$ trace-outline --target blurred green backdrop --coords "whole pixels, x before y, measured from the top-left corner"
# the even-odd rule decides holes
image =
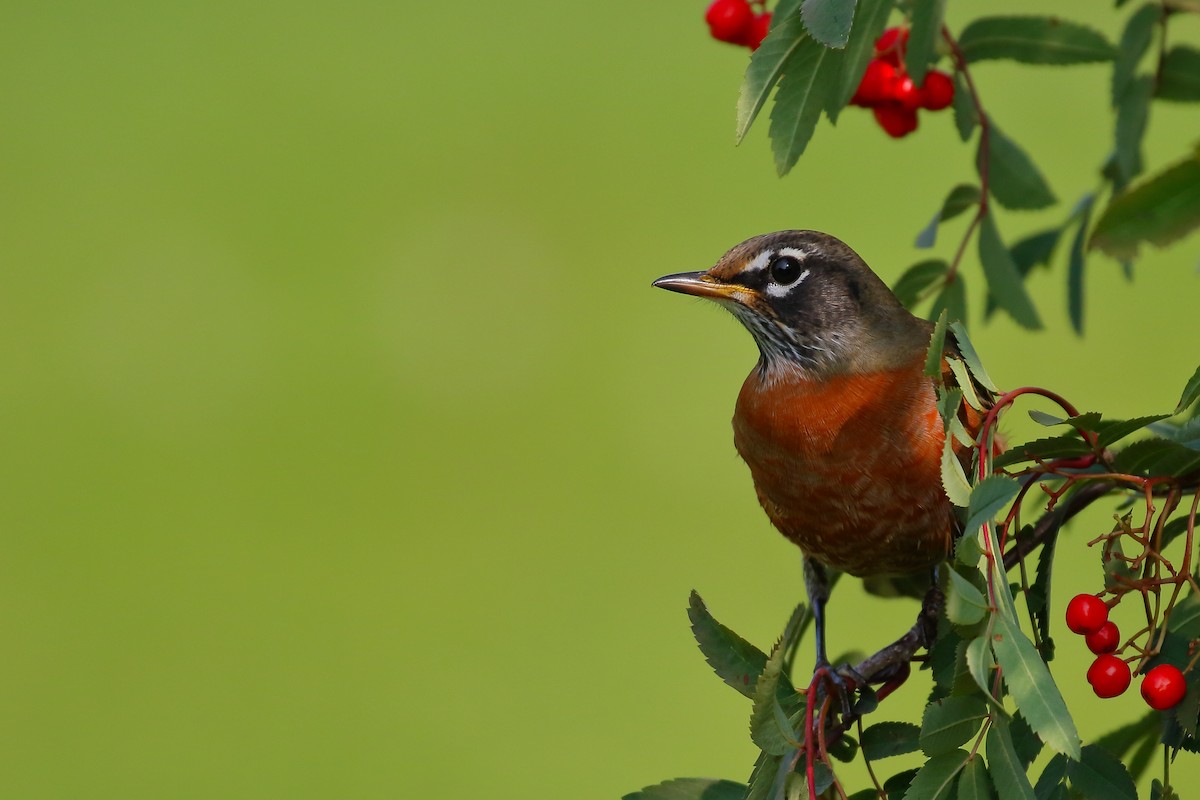
[[[919,135],[894,143],[861,111],[821,128],[793,176],[776,179],[762,132],[733,148],[733,106],[746,52],[707,39],[702,0],[555,5],[516,0],[501,4],[15,3],[0,11],[0,214],[4,531],[0,560],[0,796],[15,798],[611,797],[676,774],[745,778],[752,760],[744,701],[711,675],[691,642],[684,612],[688,590],[699,588],[719,618],[766,646],[802,594],[798,553],[768,527],[732,449],[728,415],[755,351],[749,337],[719,311],[648,288],[658,274],[708,266],[733,242],[770,229],[813,226],[846,238],[889,281],[920,256],[909,244],[953,183],[970,178],[971,150],[958,142],[949,113],[924,117]],[[975,334],[992,375],[1004,385],[1046,384],[1087,407],[1118,415],[1167,410],[1195,365],[1196,238],[1164,253],[1148,252],[1131,284],[1101,256],[1089,264],[1087,339],[1066,334],[1062,270],[1033,279],[1049,331],[1031,335],[1000,319]],[[1051,213],[1002,217],[1009,238],[1064,215],[1108,150],[1105,68],[1034,69],[987,63],[976,76],[997,120],[1031,151],[1066,204]],[[845,584],[832,607],[833,649],[875,647],[908,625],[914,605],[872,600]],[[1102,704],[1082,691],[1084,656],[1070,641],[1055,664],[1088,734],[1141,710],[1135,696]],[[1180,155],[1196,132],[1194,111],[1156,105],[1149,142],[1151,169]],[[1080,532],[1061,553],[1068,589],[1097,580]],[[989,10],[1045,11],[1042,2],[951,3],[952,22]],[[1054,5],[1113,34],[1119,23],[1107,9],[1080,1]],[[917,714],[924,688],[894,699],[893,715]]]

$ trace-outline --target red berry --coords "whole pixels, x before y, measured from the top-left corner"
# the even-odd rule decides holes
[[[917,112],[906,108],[895,102],[886,102],[873,107],[874,115],[879,125],[893,138],[902,138],[915,130],[918,125]]]
[[[1141,685],[1141,695],[1150,707],[1157,710],[1165,710],[1173,707],[1182,701],[1187,691],[1185,678],[1180,670],[1171,664],[1159,664],[1146,673]]]
[[[893,98],[893,85],[896,80],[897,71],[895,66],[878,59],[873,59],[868,64],[859,86],[851,100],[852,104],[868,107],[872,107]]]
[[[747,46],[756,51],[767,35],[769,31],[772,16],[771,12],[764,12],[754,16],[750,27],[744,39],[738,42]]]
[[[1120,642],[1120,635],[1118,627],[1111,621],[1106,621],[1098,630],[1086,635],[1085,641],[1088,648],[1096,655],[1111,653],[1116,650]]]
[[[747,0],[715,0],[706,11],[705,18],[713,38],[723,42],[741,43],[748,35],[754,20],[754,15]]]
[[[1096,596],[1087,594],[1078,594],[1069,603],[1066,610],[1066,623],[1069,629],[1075,633],[1085,635],[1098,631],[1108,619],[1108,609],[1105,603]]]
[[[907,28],[894,27],[886,30],[875,42],[875,52],[878,57],[894,66],[898,66],[903,59],[910,32]]]
[[[953,101],[955,86],[950,76],[940,71],[932,70],[927,73],[924,84],[919,91],[920,107],[930,110],[941,110],[949,106]]]
[[[1104,654],[1097,657],[1087,672],[1087,680],[1092,687],[1095,694],[1101,698],[1108,698],[1115,697],[1123,693],[1128,687],[1131,681],[1130,669],[1127,663],[1118,657],[1108,654]]]
[[[893,99],[906,109],[914,112],[921,106],[920,97],[920,91],[909,75],[905,74],[897,78],[892,87]]]

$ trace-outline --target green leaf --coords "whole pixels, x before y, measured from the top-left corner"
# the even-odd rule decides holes
[[[993,466],[1000,468],[1005,467],[1025,461],[1039,459],[1069,458],[1086,455],[1093,451],[1075,432],[1058,436],[1039,439],[1011,446],[1009,450],[993,459]]]
[[[1159,99],[1178,101],[1200,101],[1200,50],[1184,45],[1177,45],[1166,52],[1160,74],[1156,95]]]
[[[1174,606],[1169,619],[1168,630],[1187,639],[1200,638],[1200,597],[1195,592],[1191,592]]]
[[[970,499],[971,487],[967,479],[962,466],[953,450],[953,438],[947,437],[944,443],[941,465],[941,475],[944,488],[948,497],[954,505],[965,508],[968,504]]]
[[[1119,471],[1146,477],[1157,476],[1181,477],[1187,475],[1200,468],[1200,452],[1166,439],[1151,438],[1135,442],[1122,449],[1114,458],[1114,465]]]
[[[1117,109],[1115,136],[1115,161],[1120,180],[1116,182],[1116,189],[1121,190],[1143,171],[1143,161],[1141,149],[1147,123],[1151,97],[1154,85],[1153,80],[1150,76],[1144,75],[1131,80],[1127,85],[1120,99]]]
[[[1028,638],[1012,623],[1006,614],[998,614],[996,620],[993,647],[1005,678],[1006,684],[1017,705],[1032,728],[1048,747],[1073,759],[1079,758],[1080,740],[1073,721],[1058,688],[1045,664]]]
[[[1045,766],[1034,788],[1034,794],[1038,800],[1049,800],[1053,795],[1053,790],[1062,784],[1066,776],[1068,763],[1068,759],[1063,755],[1057,753]]]
[[[807,614],[807,608],[801,603],[795,609],[783,633],[773,649],[755,686],[753,706],[750,721],[751,740],[764,751],[772,755],[784,755],[792,745],[795,733],[788,724],[786,731],[780,724],[779,719],[782,715],[786,723],[786,716],[779,707],[781,703],[794,703],[796,696],[783,674],[786,656],[798,639],[803,621]]]
[[[1032,210],[1049,207],[1056,202],[1056,198],[1043,176],[1026,152],[996,126],[993,120],[989,129],[987,155],[989,162],[989,188],[992,195],[1005,208],[1017,210]],[[978,158],[983,157],[981,140],[981,151]]]
[[[971,492],[967,520],[964,530],[965,534],[973,534],[985,523],[990,521],[1017,496],[1020,490],[1020,484],[1016,479],[1006,475],[994,474],[985,478],[976,485]]]
[[[782,785],[779,775],[783,761],[782,757],[762,752],[757,759],[749,780],[749,787],[745,795],[745,800],[775,800],[777,784]]]
[[[919,740],[921,729],[914,723],[887,721],[875,724],[863,730],[861,742],[861,749],[865,758],[872,760],[910,753],[919,749]]]
[[[1012,246],[1011,253],[1013,259],[1022,275],[1026,275],[1037,265],[1048,265],[1056,245],[1062,233],[1062,228],[1055,228],[1038,232],[1025,237]]]
[[[951,622],[958,625],[969,626],[978,622],[989,612],[989,604],[977,587],[953,569],[947,570],[950,579],[948,596],[946,602],[946,613]]]
[[[1007,722],[1002,717],[996,716],[993,720],[986,737],[986,751],[991,773],[1000,797],[1004,800],[1035,800],[1033,790],[1015,752]]]
[[[1157,778],[1152,780],[1151,789],[1150,800],[1179,800],[1179,796],[1175,791],[1173,787],[1165,786]]]
[[[1123,31],[1117,50],[1117,55],[1114,62],[1111,92],[1111,104],[1116,107],[1128,83],[1132,79],[1138,64],[1151,44],[1154,27],[1160,19],[1162,12],[1161,6],[1155,3],[1146,3],[1131,15]]]
[[[911,784],[903,796],[907,800],[943,800],[952,796],[955,781],[968,756],[964,750],[954,750],[933,757],[922,766],[913,779]]]
[[[622,800],[743,800],[747,791],[747,785],[725,780],[694,778],[679,778],[666,781],[623,796]]]
[[[1107,447],[1119,441],[1129,435],[1147,426],[1167,418],[1171,414],[1159,414],[1140,417],[1128,420],[1111,420],[1102,422],[1097,428],[1098,440],[1100,447]]]
[[[963,31],[959,38],[959,45],[969,63],[989,59],[1009,59],[1024,63],[1062,65],[1101,62],[1113,59],[1116,54],[1115,48],[1098,32],[1088,27],[1054,17],[1028,16],[1011,16],[1007,17],[982,17],[971,22]]]
[[[970,406],[978,411],[983,411],[984,407],[976,391],[965,363],[961,359],[950,356],[946,356],[946,361],[950,368],[956,382],[963,394],[964,398]]]
[[[956,127],[963,142],[969,140],[978,121],[978,113],[968,87],[960,73],[956,71],[953,77],[955,89],[952,102]]]
[[[913,81],[919,86],[923,85],[928,65],[935,58],[936,46],[941,37],[941,30],[945,10],[946,0],[913,0],[911,7],[911,21],[905,61],[906,68]]]
[[[1112,200],[1099,219],[1092,233],[1088,248],[1099,248],[1115,258],[1131,259],[1136,256],[1140,244],[1145,241],[1162,248],[1200,226],[1200,153],[1194,153],[1189,158],[1146,180]]]
[[[1042,750],[1042,744],[1026,720],[1019,712],[1014,714],[1010,723],[1010,733],[1018,760],[1023,770],[1027,770]]]
[[[1082,758],[1068,764],[1067,773],[1072,786],[1089,798],[1105,798],[1105,800],[1137,800],[1137,793],[1133,780],[1122,763],[1102,748],[1095,745],[1089,745],[1082,749]]]
[[[983,758],[975,756],[968,760],[958,780],[957,800],[995,800],[995,790]]]
[[[929,756],[936,756],[952,752],[978,732],[981,722],[987,714],[985,705],[979,698],[972,696],[953,696],[929,704],[924,710],[920,738],[921,749]]]
[[[960,352],[976,381],[984,388],[991,392],[1000,392],[986,371],[962,323],[958,321],[952,321],[949,326]]]
[[[886,26],[888,18],[893,6],[892,0],[859,0],[853,26],[841,60],[838,79],[834,84],[839,88],[831,94],[835,99],[833,105],[840,109],[847,104],[859,86],[868,63],[874,55],[874,43]],[[836,113],[830,115],[832,120],[836,121]]]
[[[980,199],[980,189],[972,184],[959,184],[954,187],[947,196],[942,205],[929,224],[918,236],[915,245],[919,248],[928,248],[933,246],[936,241],[937,228],[940,222],[950,220],[970,208],[978,204]]]
[[[1200,368],[1197,368],[1196,372],[1192,375],[1184,389],[1180,399],[1174,411],[1175,415],[1181,413],[1191,406],[1200,396]]]
[[[801,7],[801,16],[805,26],[812,37],[827,47],[840,49],[847,45],[855,12],[856,0],[803,0]]]
[[[885,792],[889,798],[904,798],[907,790],[918,771],[917,769],[910,769],[896,774],[884,781],[884,786]]]
[[[924,374],[936,380],[940,380],[941,374],[941,363],[945,348],[945,339],[947,323],[944,313],[936,322],[932,333],[929,347],[927,351]]]
[[[892,287],[892,291],[905,307],[911,309],[919,300],[922,293],[940,279],[947,273],[949,266],[943,259],[931,259],[919,262],[910,267],[900,276]]]
[[[981,690],[985,698],[1003,711],[1002,707],[993,695],[993,686],[992,682],[996,665],[989,643],[988,637],[981,636],[972,640],[967,644],[965,655],[968,670],[977,687]]]
[[[1158,737],[1160,714],[1154,711],[1148,711],[1139,719],[1112,731],[1099,738],[1095,744],[1118,758],[1124,758],[1125,754],[1140,741],[1149,738],[1156,741]]]
[[[825,71],[828,65],[837,66],[830,50],[811,38],[805,38],[787,60],[779,82],[771,115],[770,134],[777,172],[781,177],[790,171],[804,151],[814,131],[832,85]]]
[[[949,319],[967,323],[966,289],[963,276],[960,271],[953,278],[944,284],[940,292],[935,298],[929,313],[929,318],[936,319],[944,312]]]
[[[744,77],[738,100],[736,140],[740,143],[747,133],[768,97],[784,72],[785,67],[807,37],[799,15],[782,19],[776,14],[770,31],[758,49],[752,55]]]
[[[1084,329],[1084,277],[1086,236],[1094,197],[1089,195],[1082,218],[1071,246],[1068,268],[1068,307],[1069,317],[1076,333],[1082,336]]]
[[[699,594],[694,591],[690,594],[688,614],[693,634],[705,659],[720,678],[747,697],[753,698],[757,681],[767,662],[768,658],[766,654],[717,621],[708,611]]]
[[[1054,556],[1058,538],[1054,536],[1042,546],[1038,556],[1035,579],[1026,598],[1036,631],[1042,640],[1041,653],[1044,660],[1048,662],[1053,658],[1053,641],[1050,636],[1050,622],[1053,616],[1051,612],[1051,594]]]
[[[998,306],[1009,314],[1017,323],[1026,328],[1036,330],[1042,327],[1040,319],[1025,288],[1024,282],[1001,239],[992,215],[988,213],[982,219],[979,236],[979,254],[989,289]]]

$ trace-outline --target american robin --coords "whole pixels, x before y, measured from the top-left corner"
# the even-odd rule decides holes
[[[710,270],[669,275],[656,280],[653,286],[717,301],[744,324],[756,341],[761,356],[742,386],[733,416],[734,446],[749,467],[758,499],[776,529],[800,547],[805,557],[805,574],[817,626],[818,667],[825,664],[824,607],[828,597],[827,567],[861,577],[926,575],[950,553],[958,524],[940,477],[945,428],[938,412],[935,382],[924,373],[933,324],[912,315],[854,251],[838,239],[820,232],[796,230],[759,235],[732,248]],[[964,405],[964,426],[974,436],[981,416]]]

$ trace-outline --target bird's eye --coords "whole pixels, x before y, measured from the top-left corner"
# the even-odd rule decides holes
[[[787,255],[780,255],[772,259],[769,268],[770,275],[773,281],[781,285],[789,285],[793,283],[800,277],[803,270],[801,262],[797,258]]]

